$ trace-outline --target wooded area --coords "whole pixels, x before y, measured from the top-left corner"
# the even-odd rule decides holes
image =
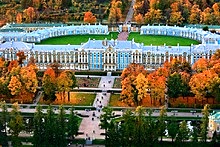
[[[79,21],[89,23],[108,21],[110,23],[117,23],[123,21],[125,18],[132,0],[20,0],[5,0],[0,2],[0,15],[1,23],[11,22],[22,23],[47,22],[77,22]],[[133,8],[134,10],[134,14],[133,21],[135,21],[139,24],[157,24],[182,25],[187,23],[192,24],[197,24],[216,25],[220,24],[220,11],[219,0],[137,0]],[[92,19],[88,20],[92,15]]]

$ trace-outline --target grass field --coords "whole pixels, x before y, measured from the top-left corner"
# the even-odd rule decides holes
[[[106,37],[108,40],[113,39],[117,39],[118,33],[116,32],[112,32],[110,33],[108,34],[110,35],[76,35],[64,36],[51,38],[44,40],[42,40],[40,44],[45,44],[62,45],[68,45],[66,44],[75,45],[80,45],[82,43],[87,42],[89,38],[92,39],[100,40],[104,40]]]
[[[57,94],[57,98],[54,102],[50,103],[49,101],[44,101],[42,97],[39,102],[41,103],[39,104],[46,104],[59,105],[63,104],[64,105],[84,106],[90,106],[92,105],[94,100],[95,100],[96,94],[92,93],[84,93],[74,92],[70,92],[70,101],[68,101],[67,94],[66,92],[66,98],[61,100],[60,96],[61,95]]]
[[[199,42],[197,41],[186,38],[179,37],[175,36],[170,36],[154,35],[140,35],[140,33],[138,32],[134,32],[130,33],[130,34],[128,38],[128,40],[132,40],[134,37],[134,41],[140,43],[144,43],[144,45],[155,45],[157,46],[164,45],[165,42],[167,46],[177,46],[178,42],[180,46],[190,46],[192,44],[197,45],[195,44],[199,44]]]

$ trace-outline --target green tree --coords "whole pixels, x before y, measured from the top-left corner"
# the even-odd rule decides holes
[[[44,146],[52,147],[56,146],[56,136],[55,136],[57,129],[57,127],[55,115],[53,108],[49,105],[47,111],[47,113],[45,119],[45,135],[44,137],[45,141]]]
[[[197,143],[198,141],[198,130],[197,126],[193,126],[192,135],[191,133],[192,137],[192,141],[193,143]]]
[[[145,119],[145,110],[140,106],[138,106],[135,111],[135,125],[134,136],[135,134],[134,141],[134,145],[137,146],[144,146],[145,142],[146,142],[145,139],[146,141],[145,133],[143,133],[147,130],[144,129]]]
[[[178,98],[180,94],[181,90],[182,83],[180,74],[178,73],[174,73],[172,74],[168,77],[167,86],[168,90],[167,93],[170,98]]]
[[[176,137],[179,129],[178,123],[173,117],[170,122],[170,124],[169,122],[167,127],[168,133],[168,135],[171,137],[172,141],[173,143],[173,141]]]
[[[180,143],[184,142],[184,141],[189,139],[190,133],[190,131],[185,120],[180,123],[178,133],[176,139],[177,142]]]
[[[161,142],[162,142],[162,138],[165,134],[166,126],[166,122],[165,121],[167,116],[167,112],[165,106],[162,106],[160,112],[159,121],[158,119],[159,123],[158,121],[159,125],[159,129],[158,127],[159,131],[159,134],[161,138]]]
[[[44,140],[45,132],[45,126],[44,119],[45,119],[42,108],[39,104],[36,108],[36,111],[34,115],[34,128],[33,143],[35,147],[44,146],[44,144],[45,138]]]
[[[9,120],[9,115],[7,106],[5,102],[1,102],[0,105],[0,109],[2,110],[0,114],[0,144],[4,146],[8,146],[8,142],[6,141],[8,141],[7,132],[6,127],[7,129],[7,124]]]
[[[121,137],[121,144],[125,145],[123,146],[128,146],[133,144],[134,142],[134,134],[133,136],[135,128],[134,122],[135,122],[134,118],[135,119],[134,115],[131,110],[126,110],[122,117],[122,118],[124,122],[125,123],[121,123],[121,128],[120,133],[123,134],[119,137]]]
[[[104,107],[103,109],[103,113],[100,117],[100,122],[102,123],[99,124],[101,128],[101,129],[105,129],[105,139],[107,136],[108,131],[110,124],[111,120],[113,116],[112,117],[112,112],[113,110],[112,109],[108,107]]]
[[[56,140],[55,138],[56,142],[56,145],[59,146],[65,146],[67,145],[66,138],[66,134],[65,136],[66,132],[67,126],[65,119],[66,121],[65,114],[66,116],[65,110],[62,105],[59,108],[59,112],[57,118],[57,125],[56,123],[57,131],[55,132]]]
[[[50,76],[51,75],[44,75],[43,79],[42,83],[43,81],[42,89],[43,87],[44,95],[44,100],[48,100],[53,101],[56,99],[56,94],[55,96],[56,92],[56,87],[53,81]]]
[[[78,126],[78,120],[76,114],[74,112],[74,107],[72,107],[70,111],[70,113],[68,117],[67,132],[69,134],[67,134],[70,139],[75,139],[73,138],[77,135],[79,127]]]
[[[155,119],[152,116],[152,111],[153,110],[149,109],[147,111],[147,116],[146,121],[144,126],[145,132],[144,134],[146,139],[145,140],[145,146],[155,146],[158,142],[159,135],[158,130],[159,126],[158,123],[155,123]]]
[[[202,122],[200,128],[201,126],[201,133],[200,131],[201,135],[202,141],[206,142],[207,140],[208,129],[209,117],[209,106],[210,105],[206,104],[203,109],[202,112],[203,116],[201,120]]]
[[[14,103],[12,107],[12,111],[10,113],[10,118],[9,125],[8,125],[10,130],[9,130],[11,134],[12,138],[12,142],[13,146],[21,146],[21,142],[18,136],[20,132],[24,129],[23,121],[23,117],[21,116],[18,103]]]
[[[118,124],[112,121],[111,121],[109,125],[109,127],[106,140],[106,146],[119,146],[121,145],[119,140],[120,140],[119,132],[119,128]]]

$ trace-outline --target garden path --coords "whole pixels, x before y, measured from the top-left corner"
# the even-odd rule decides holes
[[[115,77],[112,77],[111,74],[106,75],[108,76],[102,76],[99,84],[99,88],[102,89],[102,92],[97,93],[94,101],[93,106],[96,107],[96,111],[90,111],[84,112],[90,117],[83,117],[82,121],[79,128],[79,132],[83,132],[83,134],[78,135],[77,138],[89,138],[93,140],[94,139],[104,139],[105,137],[106,136],[100,134],[104,133],[104,129],[100,129],[99,123],[100,125],[100,116],[102,113],[102,109],[104,106],[108,106],[108,104],[110,97],[110,93],[107,93],[107,89],[108,90],[113,87]]]

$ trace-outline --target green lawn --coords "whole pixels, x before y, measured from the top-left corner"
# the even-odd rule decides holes
[[[70,92],[70,101],[68,101],[67,94],[67,92],[65,98],[66,99],[61,99],[60,95],[58,94],[57,93],[57,97],[55,101],[53,102],[48,101],[44,101],[42,97],[39,102],[41,104],[46,104],[59,105],[63,104],[64,105],[84,106],[92,106],[94,99],[95,101],[96,96],[97,95],[93,93],[81,92]]]
[[[128,107],[128,105],[120,101],[120,94],[111,94],[109,104],[109,106],[114,107]]]
[[[100,40],[104,40],[106,37],[108,40],[113,39],[117,39],[118,33],[116,32],[110,32],[109,35],[77,35],[63,36],[51,38],[44,40],[42,40],[40,44],[45,44],[62,45],[68,45],[66,44],[75,45],[79,45],[84,42],[87,42],[89,38],[92,39]]]
[[[174,36],[170,36],[154,35],[140,35],[140,33],[138,32],[134,32],[130,33],[130,34],[128,38],[128,40],[132,40],[134,37],[134,41],[140,43],[144,43],[144,45],[155,45],[157,46],[164,45],[165,42],[167,46],[177,46],[178,42],[180,46],[190,46],[192,44],[197,45],[195,44],[199,44],[199,42],[195,40],[193,40],[186,38],[178,37]]]

